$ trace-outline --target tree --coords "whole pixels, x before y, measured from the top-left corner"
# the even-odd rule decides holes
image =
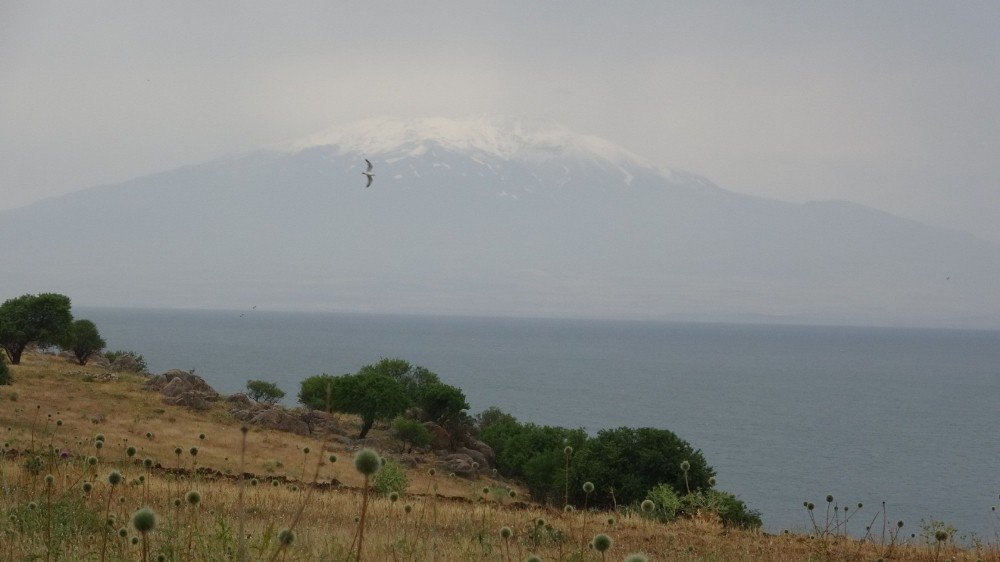
[[[64,337],[72,322],[70,299],[64,295],[53,293],[44,293],[37,295],[27,294],[4,302],[0,307],[0,345],[5,349],[13,364],[19,364],[24,349],[32,342],[45,346],[57,344]]]
[[[280,389],[275,383],[258,380],[250,380],[247,384],[248,394],[250,398],[259,403],[274,404],[285,396],[285,392]]]
[[[417,396],[417,404],[421,409],[426,420],[431,421],[444,425],[460,416],[464,411],[470,408],[462,389],[443,383],[436,382],[425,385]]]
[[[303,380],[299,396],[300,402],[309,407],[359,415],[362,420],[362,427],[358,438],[363,439],[377,420],[389,420],[402,413],[412,404],[403,385],[394,378],[381,374],[369,372],[365,374],[359,374],[334,377],[327,375],[320,375]]]
[[[73,322],[64,336],[60,346],[63,350],[72,350],[75,356],[80,365],[85,365],[90,356],[101,351],[105,347],[106,343],[100,335],[95,324],[91,320],[81,319]]]
[[[667,484],[679,495],[686,494],[688,486],[693,491],[711,489],[709,479],[715,475],[714,469],[708,465],[702,453],[672,432],[664,429],[620,427],[601,431],[578,450],[573,462],[574,468],[570,489],[578,502],[583,500],[583,494],[580,489],[584,481],[592,481],[599,493],[590,496],[591,505],[610,506],[612,501],[606,490],[613,487],[618,504],[625,504],[642,501],[650,490],[659,484]],[[681,464],[686,461],[688,468],[686,476]]]
[[[438,375],[423,367],[413,365],[403,359],[395,358],[384,358],[376,363],[364,366],[356,373],[361,375],[377,374],[387,376],[401,383],[408,394],[413,397],[418,396],[426,386],[440,382]]]
[[[398,417],[393,420],[392,425],[397,437],[403,442],[403,451],[407,452],[412,451],[413,446],[422,447],[428,445],[433,441],[433,437],[428,429],[422,424],[419,421],[403,417]]]

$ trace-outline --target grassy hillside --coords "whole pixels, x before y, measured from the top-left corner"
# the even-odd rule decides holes
[[[143,390],[144,376],[118,373],[116,380],[103,380],[104,369],[73,365],[58,357],[32,353],[11,369],[15,384],[0,387],[0,428],[5,451],[0,464],[0,559],[93,560],[225,560],[244,558],[248,560],[349,560],[359,544],[360,516],[365,509],[363,560],[523,560],[534,553],[544,560],[622,560],[634,552],[655,560],[1000,560],[996,544],[963,550],[947,541],[858,541],[836,536],[777,535],[726,528],[708,514],[663,525],[625,508],[617,512],[569,512],[524,501],[525,495],[516,485],[491,478],[467,479],[428,473],[429,465],[408,469],[409,485],[396,501],[372,492],[364,509],[364,478],[355,470],[352,451],[342,441],[315,439],[252,427],[245,435],[220,403],[205,413],[163,404],[159,393]],[[143,537],[130,523],[131,514],[148,505],[157,515],[156,527]],[[376,430],[366,444],[384,453],[395,447],[388,435]],[[604,533],[614,541],[603,555],[587,546],[596,533]],[[278,534],[291,527],[295,539],[283,547]],[[112,487],[107,475],[118,470],[124,481]],[[506,526],[511,532],[506,540],[499,531]],[[341,421],[348,426],[356,422],[347,416]],[[108,513],[115,521],[102,525]]]

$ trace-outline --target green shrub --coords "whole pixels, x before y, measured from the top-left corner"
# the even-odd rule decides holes
[[[744,502],[731,493],[715,490],[710,490],[703,492],[699,491],[680,497],[682,507],[678,510],[678,514],[691,516],[701,510],[706,510],[717,514],[725,525],[753,529],[761,527],[762,523],[759,511],[748,508]]]
[[[99,333],[94,323],[90,320],[80,319],[73,322],[59,343],[62,350],[72,351],[80,365],[85,365],[87,361],[93,354],[98,353],[105,347],[106,343]]]
[[[2,352],[0,352],[0,385],[11,385],[13,382],[13,378],[7,365],[4,357]]]
[[[469,405],[462,390],[454,386],[438,382],[422,385],[416,400],[417,404],[421,409],[426,420],[435,422],[443,425],[455,419],[468,410]]]
[[[389,376],[376,373],[363,374],[364,369],[357,374],[334,377],[327,375],[318,375],[302,381],[299,396],[300,402],[311,408],[355,414],[362,418],[362,425],[358,438],[363,440],[377,419],[389,420],[405,411],[411,404],[410,399],[401,383]]]
[[[398,417],[393,420],[392,425],[396,435],[403,443],[404,450],[411,451],[414,446],[419,447],[423,447],[428,445],[433,441],[433,437],[428,429],[422,425],[419,421],[402,417]]]
[[[404,493],[409,484],[405,469],[398,462],[391,460],[386,460],[380,469],[375,474],[373,478],[373,487],[379,494],[387,496],[393,492],[400,494]]]
[[[664,484],[660,484],[648,491],[646,498],[654,502],[655,508],[651,515],[658,520],[662,522],[669,522],[675,520],[678,514],[682,509],[684,504],[671,486]]]
[[[247,382],[248,396],[256,402],[261,403],[274,404],[285,396],[285,392],[280,389],[275,383],[258,380],[251,380]]]

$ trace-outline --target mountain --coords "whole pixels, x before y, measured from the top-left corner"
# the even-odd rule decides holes
[[[660,169],[609,141],[575,133],[554,123],[489,117],[462,121],[443,119],[371,119],[277,147],[84,190],[0,213],[0,236],[7,255],[0,276],[0,297],[50,290],[66,293],[78,304],[120,306],[302,309],[426,313],[818,322],[874,324],[1000,326],[1000,247],[960,232],[931,227],[848,202],[787,203],[733,193],[693,174]],[[364,189],[365,157],[375,164],[373,187]]]

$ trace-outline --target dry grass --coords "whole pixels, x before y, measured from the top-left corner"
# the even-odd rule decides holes
[[[160,516],[157,528],[149,535],[151,559],[161,552],[170,560],[233,560],[237,552],[239,479],[223,476],[239,470],[240,425],[218,405],[204,414],[162,404],[157,394],[141,390],[142,378],[126,374],[115,382],[85,382],[80,372],[101,373],[100,369],[75,366],[50,356],[26,353],[21,366],[12,366],[14,387],[0,387],[0,425],[9,448],[21,452],[33,448],[45,457],[50,446],[72,451],[70,459],[54,461],[35,476],[24,465],[34,455],[8,454],[0,463],[1,559],[99,560],[102,519],[109,496],[116,522],[108,536],[107,560],[142,560],[141,544],[131,545],[132,528],[121,539],[116,532],[136,509],[148,505]],[[369,506],[364,548],[366,560],[522,560],[531,552],[546,560],[603,560],[586,542],[599,531],[615,539],[606,560],[622,560],[628,553],[643,552],[652,560],[873,560],[890,555],[892,560],[1000,560],[996,545],[977,550],[910,544],[888,546],[842,538],[824,540],[806,535],[770,535],[726,528],[709,516],[664,525],[630,513],[618,514],[610,525],[607,513],[566,512],[532,504],[484,502],[476,494],[489,480],[471,481],[439,474],[431,477],[423,467],[410,471],[410,488],[396,504],[377,496]],[[254,428],[247,435],[246,470],[258,476],[257,487],[244,480],[246,549],[249,560],[348,560],[361,507],[360,478],[350,462],[351,453],[338,444],[330,449],[342,461],[319,466],[319,482],[338,478],[346,487],[309,489],[299,481],[304,472],[309,483],[318,466],[320,444],[314,439]],[[167,468],[177,466],[174,447],[182,447],[181,468],[210,467],[223,474],[189,473],[178,478],[161,469],[145,470],[139,462],[128,462],[123,450],[130,444],[139,450],[136,459],[151,458]],[[277,532],[289,526],[301,509],[295,540],[287,549],[278,549]],[[97,467],[87,468],[85,458],[98,452],[92,444],[96,432],[107,436]],[[200,506],[174,505],[189,489],[201,492]],[[126,483],[112,490],[105,477],[112,468],[124,472]],[[515,532],[509,543],[502,540],[497,530],[506,525]],[[83,480],[95,484],[90,495],[80,491]],[[55,477],[50,489],[43,478],[48,471]],[[303,446],[312,448],[303,467]],[[99,413],[106,418],[97,425],[90,420]],[[187,452],[192,445],[199,448],[195,459]],[[544,518],[548,526],[537,527],[536,519]],[[142,475],[146,483],[130,484]]]

